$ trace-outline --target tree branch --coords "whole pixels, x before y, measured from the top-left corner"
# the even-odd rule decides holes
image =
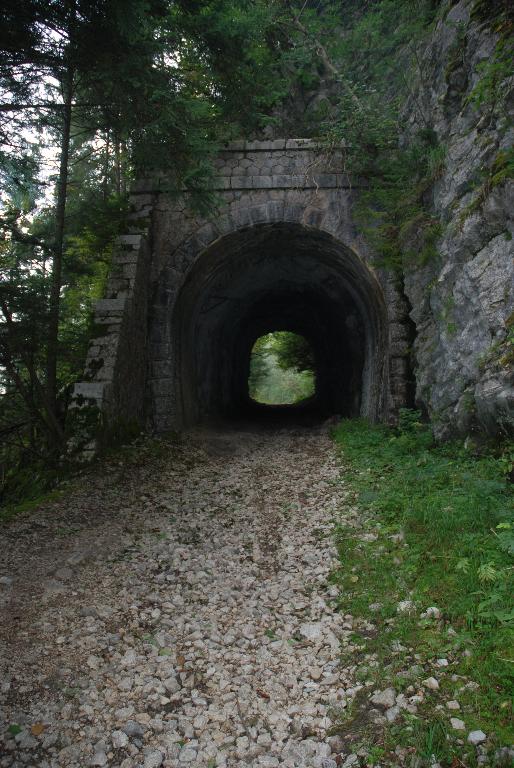
[[[6,217],[0,217],[0,225],[8,231],[14,241],[22,244],[31,245],[39,247],[46,251],[52,252],[54,247],[46,243],[35,236],[25,233],[17,226],[15,222],[11,221]]]
[[[0,305],[6,322],[5,327],[7,334],[7,343],[3,344],[5,352],[2,358],[2,362],[20,394],[26,403],[31,413],[53,434],[57,437],[60,442],[64,442],[64,432],[53,411],[49,406],[48,399],[32,361],[21,350],[20,357],[29,375],[32,386],[37,391],[43,405],[46,415],[37,407],[30,391],[26,386],[14,363],[9,341],[13,336],[14,320],[7,304],[2,298]]]

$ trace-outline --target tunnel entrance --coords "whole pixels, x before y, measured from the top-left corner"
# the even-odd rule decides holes
[[[250,413],[255,402],[249,394],[250,352],[257,339],[280,328],[305,338],[315,358],[316,379],[315,402],[320,413],[347,416],[364,415],[372,419],[379,418],[384,404],[385,366],[387,347],[387,316],[381,287],[373,273],[355,253],[330,234],[296,223],[282,222],[245,227],[215,240],[200,253],[182,285],[169,320],[171,329],[173,422],[180,427],[193,424],[207,417],[243,416]]]
[[[251,348],[248,384],[248,393],[251,400],[261,405],[274,406],[297,406],[315,398],[316,388],[315,357],[312,349],[306,338],[298,334],[283,330],[269,333],[259,337]]]

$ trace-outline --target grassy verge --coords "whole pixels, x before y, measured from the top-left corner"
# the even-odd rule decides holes
[[[432,755],[443,766],[473,766],[481,755],[489,754],[487,765],[501,764],[498,749],[514,742],[513,710],[514,672],[514,618],[513,601],[514,529],[513,496],[506,479],[509,459],[492,455],[473,456],[460,444],[434,445],[430,430],[416,421],[416,414],[406,412],[397,431],[359,421],[344,421],[334,433],[348,471],[341,476],[351,499],[364,515],[335,527],[341,564],[331,577],[340,588],[339,608],[354,617],[357,628],[353,639],[359,650],[355,679],[371,689],[392,687],[408,696],[420,694],[414,713],[402,708],[399,717],[385,727],[375,744],[367,744],[382,761],[400,747],[418,758],[418,765],[431,765]],[[466,741],[470,731],[481,729],[489,738],[478,750]],[[421,681],[434,676],[439,686],[435,691]],[[457,731],[450,722],[451,717],[462,720],[465,727]],[[372,735],[364,729],[361,735],[364,746]],[[428,607],[438,609],[423,616]],[[370,631],[360,631],[367,623]]]

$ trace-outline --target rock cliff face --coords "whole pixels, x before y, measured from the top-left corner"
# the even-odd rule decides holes
[[[481,431],[498,434],[514,431],[513,333],[514,289],[513,239],[514,185],[505,168],[512,154],[512,81],[503,80],[501,101],[487,100],[478,107],[471,95],[487,63],[492,61],[503,31],[495,28],[485,3],[463,0],[455,4],[448,3],[446,16],[438,24],[420,58],[420,78],[403,111],[405,140],[424,127],[435,131],[441,145],[446,148],[444,167],[430,192],[426,204],[442,223],[442,234],[438,244],[439,258],[424,266],[408,268],[405,277],[405,291],[412,307],[411,315],[417,330],[414,348],[418,403],[427,409],[439,437]]]

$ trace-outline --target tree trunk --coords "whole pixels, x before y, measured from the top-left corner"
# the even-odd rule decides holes
[[[127,146],[125,142],[121,140],[120,145],[120,191],[122,195],[127,195],[127,171],[126,173],[127,165],[126,159],[127,157]]]
[[[102,187],[103,195],[103,199],[104,203],[107,201],[109,189],[109,170],[110,148],[110,131],[111,130],[107,129],[106,136],[106,141],[104,155],[103,182]]]
[[[121,153],[121,144],[119,136],[116,133],[115,138],[115,168],[116,188],[116,192],[119,196],[121,194],[122,180]]]
[[[73,70],[68,67],[63,84],[64,95],[63,114],[60,154],[60,168],[57,186],[56,225],[54,250],[52,263],[47,348],[47,380],[46,384],[47,392],[47,406],[51,423],[57,421],[57,360],[60,305],[60,295],[62,284],[62,267],[64,247],[65,218],[69,167],[70,139],[72,112],[73,84]],[[54,451],[58,448],[59,436],[56,431],[52,433],[50,449]]]

